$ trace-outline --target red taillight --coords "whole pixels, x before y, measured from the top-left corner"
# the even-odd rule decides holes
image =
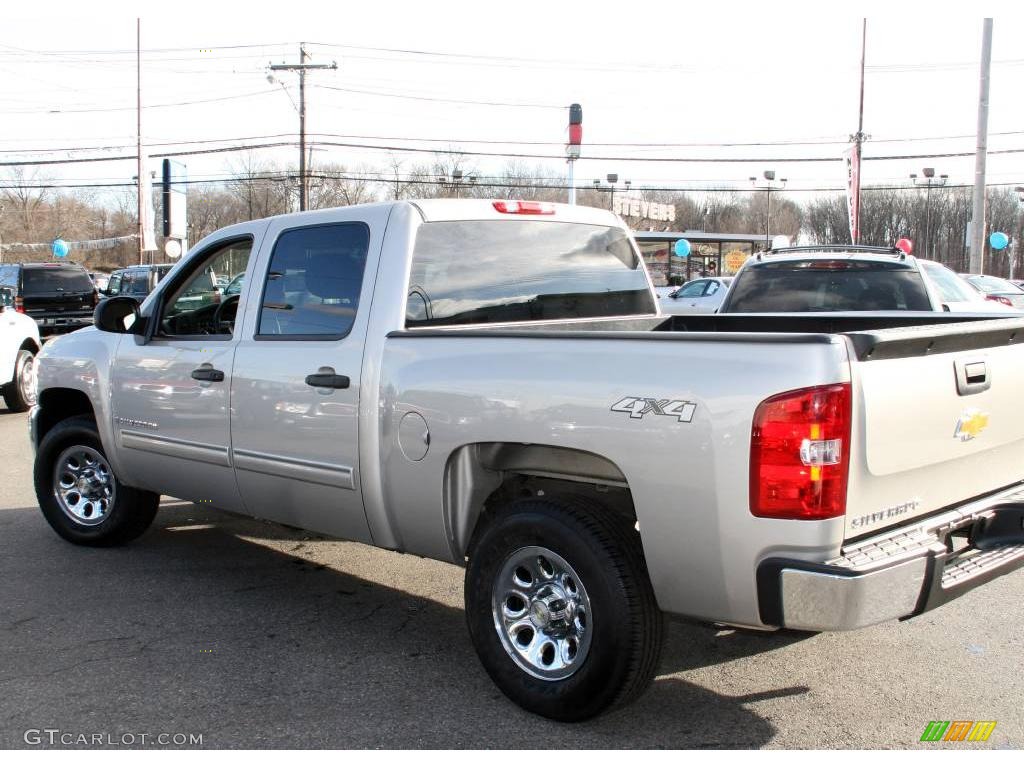
[[[790,391],[765,400],[756,408],[752,429],[749,495],[752,514],[759,517],[808,520],[819,520],[845,515],[851,419],[851,389],[848,383]]]
[[[499,213],[514,214],[537,215],[551,215],[555,213],[553,204],[530,201],[494,201],[493,206]]]
[[[996,302],[1012,307],[1014,306],[1012,300],[1004,296],[994,295],[987,295],[985,299]]]
[[[22,297],[18,296],[19,297],[15,297],[14,303],[14,307],[15,311],[20,313],[24,313],[24,303]]]

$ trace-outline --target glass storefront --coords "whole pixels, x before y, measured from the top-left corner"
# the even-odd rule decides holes
[[[763,246],[763,237],[759,235],[736,235],[728,236],[710,233],[658,233],[636,232],[634,234],[655,286],[678,285],[695,278],[710,276],[734,275],[749,257]],[[691,253],[687,259],[675,255],[674,247],[677,240],[684,236],[691,243]]]
[[[749,242],[723,242],[721,245],[721,275],[734,275],[748,258],[753,254],[754,250],[753,244]]]
[[[668,285],[669,269],[669,255],[673,243],[669,241],[645,241],[638,243],[642,255],[645,261],[652,280],[655,286],[663,286]],[[673,257],[674,261],[679,260]]]

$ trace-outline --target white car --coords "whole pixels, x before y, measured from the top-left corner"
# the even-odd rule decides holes
[[[663,314],[699,314],[715,312],[721,303],[732,280],[732,277],[709,277],[692,280],[664,295],[659,293],[659,306]]]
[[[996,313],[1005,314],[1008,309],[999,303],[985,299],[983,295],[966,280],[952,270],[938,262],[924,259],[917,259],[924,275],[939,296],[944,310],[952,312]]]
[[[35,358],[41,348],[38,326],[33,318],[15,311],[12,291],[0,287],[0,390],[9,410],[15,412],[25,411],[36,403]]]

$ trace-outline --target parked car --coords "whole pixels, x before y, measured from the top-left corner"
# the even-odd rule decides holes
[[[90,272],[89,275],[97,289],[101,293],[105,293],[110,278],[109,274],[97,272]]]
[[[31,317],[15,310],[15,293],[10,287],[0,287],[0,392],[9,410],[17,412],[26,410],[36,403],[36,385],[35,366],[36,356],[42,346],[37,324]]]
[[[24,263],[0,264],[0,287],[9,288],[12,292],[15,310],[31,317],[37,324],[42,335],[74,330],[91,324],[95,307],[98,302],[99,293],[84,267],[72,262],[52,263]]]
[[[240,273],[233,278],[232,278],[223,291],[223,296],[226,297],[240,294],[244,285],[245,273]]]
[[[952,270],[937,262],[924,259],[917,259],[925,277],[938,294],[944,310],[955,312],[1006,313],[1007,307],[995,302],[986,300],[971,284]]]
[[[949,279],[956,276],[937,263],[918,259],[895,248],[845,245],[798,246],[773,249],[756,255],[745,263],[737,275],[719,310],[720,313],[809,312],[947,312],[992,314],[993,308],[965,293],[965,285]],[[1013,314],[1004,307],[999,314]]]
[[[720,305],[732,280],[731,276],[694,279],[671,291],[663,298],[659,298],[659,305],[662,312],[666,314],[684,314],[707,313],[715,312]]]
[[[140,300],[144,299],[154,289],[173,266],[173,264],[159,264],[155,265],[140,265],[114,271],[110,276],[106,291],[107,296],[131,296]]]
[[[1024,309],[1024,289],[1006,279],[988,275],[966,274],[962,276],[989,300],[1020,309]]]
[[[920,614],[1024,564],[1024,421],[1018,417],[1018,385],[1024,373],[1024,317],[974,322],[974,315],[933,312],[660,316],[641,256],[622,221],[606,210],[546,203],[448,199],[381,203],[285,215],[227,227],[200,241],[144,302],[113,296],[98,308],[96,327],[49,343],[39,358],[39,403],[29,419],[38,502],[55,533],[79,545],[124,545],[151,525],[162,494],[467,567],[464,590],[469,636],[497,688],[533,713],[576,721],[637,698],[657,671],[664,613],[760,629],[846,630]],[[911,259],[876,253],[873,260],[851,259],[845,275],[893,289],[908,308],[930,308],[929,293]],[[179,302],[216,272],[245,273],[249,291],[198,306]],[[743,268],[730,291],[786,271],[814,272],[785,258]],[[779,285],[799,310],[833,303]],[[86,475],[81,457],[103,471]]]

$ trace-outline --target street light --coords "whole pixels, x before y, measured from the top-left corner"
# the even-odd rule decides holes
[[[784,189],[787,182],[787,178],[782,178],[776,183],[775,181],[776,175],[774,170],[765,170],[763,173],[764,182],[760,182],[756,176],[749,177],[749,181],[756,190],[765,190],[767,194],[766,227],[765,226],[766,239],[766,244],[769,248],[771,243],[770,230],[770,199],[771,191]]]
[[[926,216],[924,240],[924,252],[927,259],[929,257],[930,213],[930,191],[933,186],[944,186],[948,178],[948,174],[941,174],[938,179],[935,179],[935,168],[926,167],[922,169],[924,180],[919,180],[916,174],[909,174],[914,186],[926,188]]]

